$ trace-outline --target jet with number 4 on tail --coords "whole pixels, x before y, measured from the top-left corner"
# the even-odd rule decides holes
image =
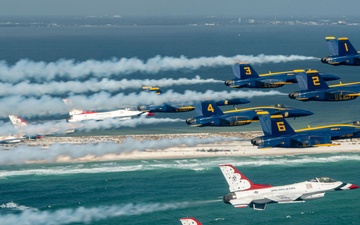
[[[301,101],[343,101],[352,100],[360,96],[360,82],[342,83],[337,84],[329,86],[322,78],[317,71],[310,71],[306,72],[306,74],[304,70],[302,73],[295,74],[301,91],[296,91],[289,94],[289,98]]]
[[[249,124],[254,121],[258,121],[258,117],[257,112],[262,111],[267,111],[271,114],[278,115],[282,115],[285,117],[298,117],[312,115],[313,113],[309,111],[289,107],[279,104],[272,106],[263,106],[225,111],[223,112],[217,105],[214,101],[203,101],[195,104],[196,114],[198,116],[187,119],[186,122],[188,125],[195,126],[236,126],[245,125]]]
[[[341,65],[360,66],[360,53],[356,50],[347,37],[342,37],[337,39],[333,36],[328,36],[325,38],[328,47],[331,53],[332,54],[321,59],[321,62],[326,64],[333,65],[338,66],[336,65]]]
[[[171,101],[171,102],[164,103],[159,105],[142,105],[137,107],[138,111],[149,112],[155,113],[153,112],[171,113],[184,112],[193,111],[195,108],[195,106],[190,104],[180,103],[175,101]],[[220,106],[231,105],[245,104],[250,102],[249,100],[240,98],[235,98],[231,99],[218,101],[217,100],[216,105]],[[149,92],[153,92],[157,94],[161,94],[162,92],[159,87],[144,86],[143,89]]]
[[[298,203],[321,198],[324,197],[326,192],[333,191],[350,190],[359,188],[359,186],[350,183],[346,183],[339,181],[335,181],[334,179],[327,177],[318,177],[302,182],[280,186],[275,186],[260,184],[255,184],[236,168],[230,164],[221,164],[219,167],[229,186],[230,193],[224,196],[223,199],[224,203],[230,204],[237,208],[243,208],[250,207],[256,210],[265,210],[267,204],[274,203]]]
[[[295,75],[299,70],[280,72],[270,72],[267,74],[261,74],[259,75],[249,63],[240,62],[233,65],[233,72],[235,76],[235,79],[225,81],[225,85],[234,88],[275,88],[284,86],[286,84],[290,84],[297,83]],[[324,80],[328,81],[341,79],[339,77],[329,74],[320,73],[320,76],[322,76]]]
[[[264,135],[251,140],[251,143],[259,148],[268,148],[277,147],[296,148],[313,147],[326,146],[330,146],[334,145],[331,140],[360,138],[360,126],[356,123],[333,124],[321,126],[303,128],[303,129],[294,130],[281,115],[271,115],[267,112],[258,112],[259,118]]]

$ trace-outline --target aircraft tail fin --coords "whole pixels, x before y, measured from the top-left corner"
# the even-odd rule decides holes
[[[319,74],[317,70],[310,70],[305,72],[304,70],[295,70],[295,75],[298,82],[298,84],[301,90],[308,90],[310,91],[322,89],[329,89],[329,87],[327,84]]]
[[[325,38],[327,46],[331,54],[331,55],[335,56],[339,55],[339,51],[338,42],[334,36],[328,36]]]
[[[339,56],[343,56],[351,54],[357,54],[357,51],[351,43],[347,37],[340,37],[342,38],[338,38],[338,54]]]
[[[183,225],[202,225],[202,223],[195,218],[194,217],[190,217],[188,218],[181,218],[180,220],[182,224]]]
[[[217,105],[214,101],[203,101],[195,104],[195,108],[196,114],[197,116],[201,116],[208,117],[216,115],[221,115],[225,114],[223,112]]]
[[[258,78],[259,76],[258,74],[249,63],[245,63],[241,62],[233,65],[233,72],[235,76],[236,79],[241,79]]]
[[[252,189],[257,189],[271,187],[271,185],[256,184],[254,183],[243,174],[236,168],[233,165],[229,164],[220,164],[219,167],[225,178],[229,186],[229,188],[230,192],[241,191]]]
[[[8,116],[14,127],[17,128],[27,126],[28,124],[25,120],[18,116],[14,115],[10,115]]]
[[[296,133],[290,125],[283,117],[282,115],[270,115],[267,111],[257,112],[259,119],[263,132],[265,136],[280,136],[285,135],[296,134]]]
[[[158,87],[147,86],[143,86],[142,89],[145,91],[149,92],[153,92],[157,94],[162,94],[162,92],[160,88]]]

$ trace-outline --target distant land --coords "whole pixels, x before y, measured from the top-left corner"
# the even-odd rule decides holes
[[[255,25],[307,25],[311,26],[326,25],[337,25],[360,26],[360,17],[331,17],[327,18],[321,17],[286,17],[282,18],[278,17],[218,17],[211,16],[205,17],[124,17],[120,15],[114,15],[112,16],[88,16],[47,17],[33,17],[0,16],[0,27],[106,27],[129,26],[213,26],[230,25],[234,26]]]

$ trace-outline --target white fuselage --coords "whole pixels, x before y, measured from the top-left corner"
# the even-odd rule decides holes
[[[125,119],[130,119],[131,117],[143,115],[147,115],[148,113],[135,110],[123,109],[119,110],[118,110],[103,112],[83,112],[79,114],[73,114],[68,118],[68,122],[78,122],[86,120],[101,120],[114,118]]]
[[[236,196],[236,198],[234,198],[229,202],[236,207],[246,207],[248,204],[253,203],[263,204],[270,203],[286,203],[309,200],[314,199],[320,198],[324,196],[326,191],[341,190],[349,189],[352,184],[347,184],[339,181],[326,183],[320,182],[305,181],[303,182],[282,186],[271,187],[233,192]]]

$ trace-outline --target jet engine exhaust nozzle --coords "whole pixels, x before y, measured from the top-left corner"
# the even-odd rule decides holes
[[[251,141],[252,145],[257,146],[261,145],[265,142],[264,141],[262,138],[256,137],[257,138],[253,138]]]
[[[223,202],[227,204],[231,204],[231,202],[229,201],[236,199],[236,194],[233,192],[232,192],[224,196],[223,197]]]

